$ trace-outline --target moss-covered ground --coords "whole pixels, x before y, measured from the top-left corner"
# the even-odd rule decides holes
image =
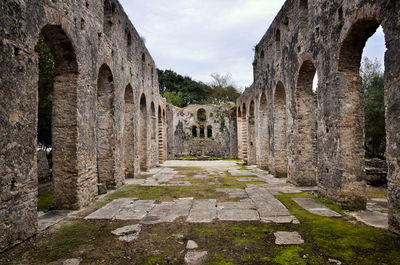
[[[121,242],[109,232],[115,229],[135,222],[128,221],[84,221],[83,216],[115,199],[125,197],[135,197],[141,199],[153,199],[159,201],[170,201],[181,197],[216,198],[220,201],[230,200],[225,193],[216,193],[215,188],[244,188],[245,184],[238,181],[227,172],[209,176],[202,168],[174,168],[188,178],[204,173],[205,180],[189,186],[180,186],[174,187],[164,186],[150,187],[134,185],[124,187],[108,195],[81,214],[68,218],[57,225],[14,248],[0,255],[0,264],[45,264],[62,259],[81,258],[83,264],[147,264],[182,264],[186,252],[185,245],[188,239],[196,241],[200,249],[208,251],[208,265],[236,264],[330,264],[328,258],[339,260],[344,264],[376,265],[381,264],[400,265],[400,238],[384,230],[366,226],[357,222],[351,217],[347,216],[341,208],[327,200],[314,198],[344,216],[342,218],[332,218],[322,217],[309,213],[294,202],[293,197],[311,197],[309,193],[284,194],[276,196],[300,222],[300,224],[279,224],[255,222],[215,222],[208,224],[189,224],[182,218],[172,223],[149,225],[143,225],[139,240],[129,243]],[[273,233],[277,231],[298,231],[306,243],[298,246],[275,246]],[[39,193],[39,207],[47,210],[51,202],[51,190],[42,189]],[[382,194],[385,190],[373,190],[370,195]]]

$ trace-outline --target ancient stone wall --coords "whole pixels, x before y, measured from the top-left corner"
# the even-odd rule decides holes
[[[186,157],[207,158],[237,158],[237,134],[236,107],[229,105],[225,106],[203,105],[191,105],[183,109],[179,109],[169,105],[168,108],[168,146],[168,159],[174,159]]]
[[[142,135],[151,135],[158,123],[159,116],[150,116],[153,109],[160,109],[164,114],[166,104],[159,94],[155,64],[143,41],[129,20],[122,7],[116,0],[75,0],[69,1],[61,0],[28,1],[24,0],[2,0],[0,4],[0,150],[0,251],[33,235],[37,228],[37,161],[36,147],[37,143],[38,55],[35,48],[41,33],[55,58],[55,76],[53,96],[52,138],[53,152],[54,206],[59,209],[77,209],[88,204],[97,198],[99,182],[103,182],[109,188],[116,188],[123,185],[125,176],[133,176],[140,173],[140,160],[144,161],[144,170],[158,165],[159,155],[151,155],[158,151],[159,132],[139,143]],[[143,98],[146,105],[139,105]]]
[[[256,140],[256,163],[279,175],[287,175],[289,181],[299,185],[309,185],[318,184],[320,195],[349,208],[366,208],[365,184],[364,145],[364,119],[363,96],[359,71],[363,49],[367,40],[381,24],[384,30],[387,51],[385,55],[385,85],[387,148],[389,203],[390,208],[389,219],[390,230],[400,233],[400,182],[399,147],[400,137],[398,133],[400,126],[400,63],[399,59],[400,41],[400,2],[393,0],[359,0],[355,1],[343,0],[322,0],[318,1],[296,0],[288,0],[256,47],[254,61],[254,83],[238,100],[239,155],[250,163],[254,163],[249,155],[253,132],[247,125],[249,106],[253,100],[256,104],[255,130]],[[312,90],[312,80],[318,72],[318,87],[316,95]]]

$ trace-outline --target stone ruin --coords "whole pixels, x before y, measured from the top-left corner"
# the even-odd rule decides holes
[[[167,115],[169,124],[168,129],[168,159],[191,158],[206,159],[237,158],[237,134],[236,107],[233,105],[220,106],[210,105],[190,105],[184,109],[180,109],[168,104],[167,111]]]
[[[40,2],[21,0],[2,0],[0,4],[0,130],[1,134],[0,179],[0,252],[26,239],[37,233],[37,208],[38,178],[37,151],[38,55],[35,48],[41,32],[55,59],[52,128],[54,207],[58,209],[79,209],[96,200],[100,186],[112,189],[122,186],[126,177],[134,177],[166,160],[185,155],[196,155],[232,157],[236,154],[247,162],[269,170],[277,175],[287,176],[289,181],[298,185],[318,185],[320,195],[350,208],[358,209],[365,208],[366,202],[365,182],[363,97],[359,72],[362,51],[366,41],[381,24],[384,30],[387,49],[385,57],[385,88],[389,208],[389,229],[400,234],[400,134],[400,59],[400,2],[393,0],[323,0],[317,1],[287,0],[272,24],[255,49],[253,85],[238,99],[235,114],[230,107],[218,109],[225,120],[225,130],[221,132],[221,122],[197,121],[199,106],[191,106],[183,110],[173,108],[159,95],[157,74],[154,62],[146,47],[117,0],[85,1],[44,0]],[[317,95],[312,92],[312,80],[317,71],[319,79]],[[207,118],[218,110],[211,106],[203,106]],[[194,125],[198,136],[202,134],[200,126],[204,126],[204,139],[193,139]],[[225,151],[219,154],[215,148],[221,143]],[[207,127],[212,126],[212,139],[208,139]],[[201,146],[202,142],[209,145],[206,149]]]
[[[362,82],[359,72],[363,49],[369,37],[373,35],[379,26],[383,27],[387,50],[385,56],[385,90],[388,179],[389,229],[400,234],[400,136],[398,132],[400,128],[400,56],[400,2],[395,0],[357,1],[340,0],[328,1],[287,0],[269,28],[255,48],[254,67],[254,82],[237,101],[238,139],[239,157],[254,165],[267,169],[276,175],[287,176],[289,181],[297,185],[318,185],[320,196],[327,198],[343,206],[353,209],[366,209],[366,183],[364,139],[364,110]],[[316,93],[312,90],[314,75],[318,72],[318,89]]]

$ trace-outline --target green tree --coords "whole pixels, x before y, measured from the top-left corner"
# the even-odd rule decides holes
[[[38,109],[38,143],[40,147],[46,148],[51,147],[51,125],[52,119],[52,95],[54,79],[55,65],[54,59],[51,53],[50,49],[47,45],[42,35],[40,35],[37,45],[35,48],[39,55],[39,73],[38,92],[39,96]]]
[[[211,94],[212,103],[219,105],[231,102],[236,102],[237,99],[240,95],[239,91],[236,88],[230,74],[222,75],[217,73],[213,73],[212,75],[211,73],[212,80],[210,84],[209,84],[212,89],[212,96]]]
[[[361,71],[361,75],[363,83],[363,88],[365,100],[365,137],[366,141],[365,145],[367,154],[369,156],[383,158],[386,147],[385,120],[384,90],[384,75],[382,66],[376,59],[373,61],[366,57],[362,63]]]

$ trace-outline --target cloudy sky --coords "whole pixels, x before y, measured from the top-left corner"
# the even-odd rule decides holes
[[[230,73],[236,85],[241,88],[248,86],[252,83],[252,71],[253,49],[265,32],[283,4],[285,0],[172,0],[168,1],[162,0],[120,0],[124,8],[140,35],[146,39],[146,44],[159,69],[171,69],[182,75],[187,75],[199,81],[210,82],[210,73]],[[382,31],[379,32],[370,39],[365,52],[369,57],[377,57],[383,61],[383,54],[385,50]]]

